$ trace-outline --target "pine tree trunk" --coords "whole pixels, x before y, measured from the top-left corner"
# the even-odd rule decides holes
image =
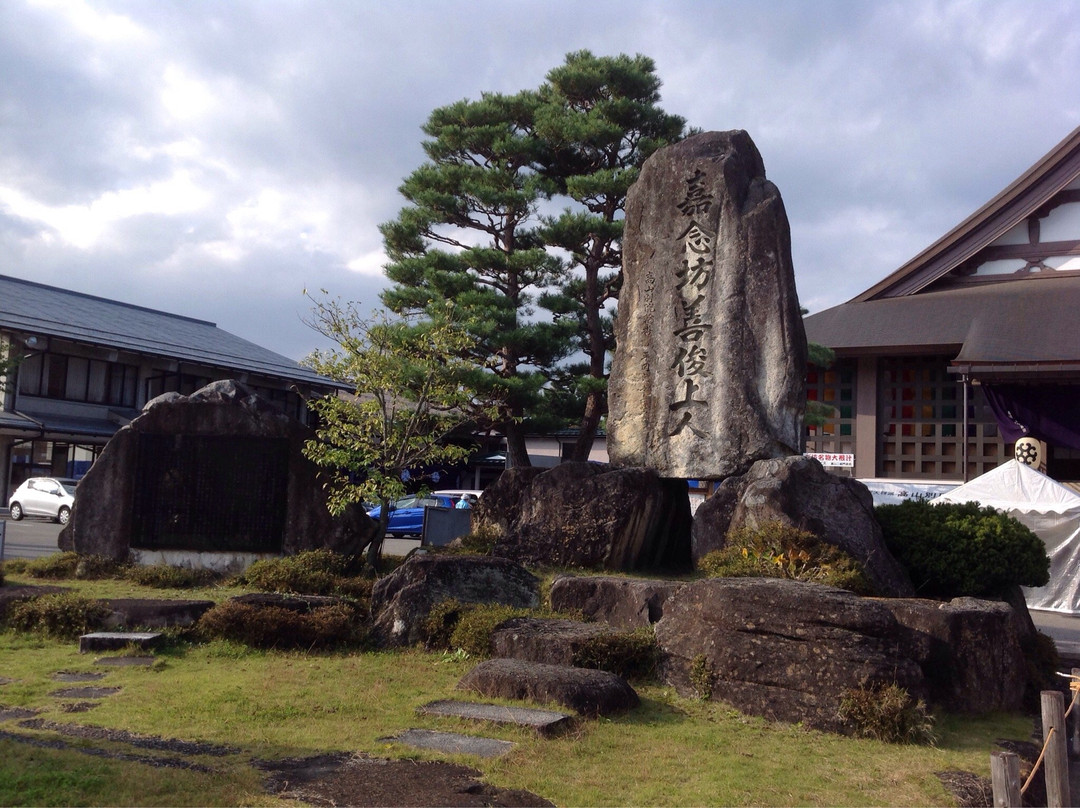
[[[506,427],[507,453],[510,468],[527,467],[532,466],[527,450],[524,431],[518,422],[509,422]]]
[[[600,391],[592,391],[587,396],[584,413],[579,425],[579,433],[574,445],[570,459],[579,462],[585,462],[589,460],[596,434],[604,409],[603,404],[604,394]]]

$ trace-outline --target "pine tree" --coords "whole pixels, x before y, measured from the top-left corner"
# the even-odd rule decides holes
[[[557,184],[559,193],[567,196],[577,205],[547,220],[542,235],[548,245],[563,249],[571,258],[560,289],[541,298],[542,305],[576,325],[577,347],[587,358],[587,363],[575,369],[577,391],[562,393],[585,401],[572,459],[587,460],[606,405],[607,355],[615,349],[611,305],[617,299],[621,278],[623,215],[627,192],[638,176],[643,162],[657,149],[685,136],[685,119],[665,113],[658,105],[660,83],[652,60],[644,56],[597,57],[585,50],[567,55],[565,63],[549,72],[538,94],[534,130],[545,147],[537,153],[541,173]]]
[[[394,285],[383,293],[383,303],[396,313],[422,312],[437,322],[445,300],[454,300],[456,315],[473,338],[466,355],[471,367],[464,382],[477,391],[481,401],[497,406],[497,425],[506,433],[510,465],[530,465],[524,438],[524,419],[540,399],[541,390],[554,366],[570,352],[570,325],[534,317],[535,295],[559,280],[562,270],[559,261],[548,253],[539,232],[538,205],[556,189],[554,181],[534,170],[544,147],[531,133],[537,97],[532,92],[515,95],[484,94],[479,101],[465,100],[434,110],[422,130],[430,137],[422,145],[430,160],[408,176],[399,190],[409,203],[394,220],[381,227],[389,263],[384,271]]]

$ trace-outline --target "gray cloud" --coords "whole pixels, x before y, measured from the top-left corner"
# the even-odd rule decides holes
[[[61,4],[15,0],[0,7],[0,272],[198,317],[297,359],[321,343],[300,320],[308,309],[304,288],[375,304],[382,281],[378,225],[394,216],[402,203],[395,188],[423,160],[421,126],[432,108],[481,93],[532,88],[573,49],[649,54],[658,65],[665,108],[703,129],[748,129],[788,207],[800,296],[812,311],[843,301],[892,271],[992,197],[1080,123],[1080,6],[1005,0],[982,2],[708,2],[701,0],[406,2],[249,0],[97,1]]]

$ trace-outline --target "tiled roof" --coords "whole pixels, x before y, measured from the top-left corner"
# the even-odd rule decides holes
[[[58,338],[225,369],[243,371],[321,386],[337,386],[329,380],[285,357],[220,329],[213,323],[0,275],[0,328]]]
[[[886,299],[847,303],[805,318],[808,339],[832,348],[842,355],[894,353],[924,353],[929,350],[950,352],[954,363],[1005,370],[1010,367],[1031,370],[1038,366],[1048,373],[1080,370],[1080,329],[1076,329],[1076,313],[1080,308],[1080,274],[1061,277],[1039,277],[967,286]]]

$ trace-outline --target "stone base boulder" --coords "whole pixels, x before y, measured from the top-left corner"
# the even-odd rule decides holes
[[[581,715],[594,716],[609,715],[637,707],[640,702],[638,695],[626,681],[614,674],[604,671],[539,663],[510,659],[491,659],[480,664],[461,679],[457,688],[478,693],[486,697],[530,701],[541,704],[556,703]]]
[[[327,508],[323,477],[318,467],[303,455],[303,445],[314,433],[239,381],[227,380],[212,383],[188,396],[169,392],[148,402],[140,415],[113,436],[81,482],[72,517],[57,539],[60,549],[125,561],[133,547],[149,552],[192,553],[183,563],[191,566],[202,552],[292,554],[311,549],[327,549],[346,554],[359,554],[374,537],[378,526],[358,507],[351,508],[341,517],[333,517]],[[266,528],[256,532],[254,521]]]
[[[681,695],[725,701],[746,713],[836,732],[848,731],[837,716],[840,703],[846,690],[896,683],[917,698],[927,695],[923,671],[898,643],[899,625],[892,612],[881,602],[835,588],[781,579],[744,578],[703,580],[689,583],[668,601],[655,630],[662,657],[662,675]]]
[[[603,623],[588,623],[563,619],[511,618],[498,626],[492,633],[491,650],[495,657],[517,659],[554,665],[574,666],[577,662],[580,652],[594,640],[619,634],[617,630]]]
[[[671,596],[683,586],[683,582],[668,580],[651,580],[602,576],[561,576],[553,582],[549,596],[551,608],[556,611],[565,612],[579,610],[588,619],[602,622],[621,629],[631,630],[651,626],[662,618],[665,605]]]
[[[883,599],[879,601],[895,616],[901,628],[899,635],[905,654],[916,660],[924,672],[930,702],[952,712],[977,713],[1021,710],[1028,676],[1013,608],[1005,602],[960,598],[947,603],[920,599]]]
[[[508,474],[486,489],[473,526],[494,528],[501,534],[494,549],[495,555],[534,564],[618,570],[687,569],[690,565],[690,533],[691,517],[686,482],[662,479],[653,471],[641,468],[614,469],[602,463],[567,463],[527,477]]]
[[[539,580],[518,563],[502,558],[471,556],[417,554],[375,584],[372,594],[373,635],[384,646],[408,646],[423,640],[423,624],[434,606],[452,598],[462,603],[501,604],[519,608],[535,608],[539,603]]]
[[[880,594],[895,597],[909,597],[915,594],[909,576],[885,545],[881,529],[874,515],[872,497],[865,485],[853,479],[831,475],[814,459],[801,456],[756,462],[745,475],[727,478],[715,493],[697,509],[692,530],[692,553],[695,561],[713,550],[724,548],[728,531],[745,526],[755,527],[771,521],[778,521],[813,533],[821,539],[842,549],[861,562]]]

